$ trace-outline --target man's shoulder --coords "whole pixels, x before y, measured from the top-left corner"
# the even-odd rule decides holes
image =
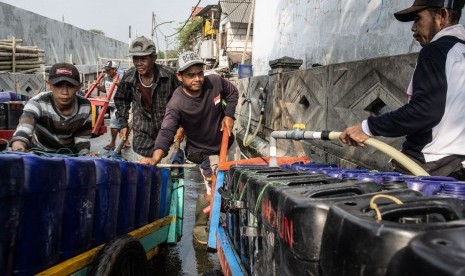
[[[214,82],[219,82],[223,80],[224,79],[220,76],[216,74],[208,74],[207,76],[206,74],[204,78],[207,80]]]
[[[37,103],[44,102],[51,102],[52,100],[52,92],[50,91],[45,91],[47,92],[42,92],[36,95],[29,100],[29,102],[39,102]]]
[[[175,70],[170,67],[160,64],[156,64],[154,65],[158,68],[160,75],[160,77],[174,77],[175,75]]]
[[[205,86],[203,87],[212,89],[214,88],[218,88],[222,86],[223,79],[218,75],[214,74],[211,74],[204,76],[204,82]]]
[[[445,59],[445,55],[443,55],[445,49],[443,44],[442,43],[438,41],[433,41],[435,42],[430,43],[422,48],[419,53],[418,60],[421,61],[427,59],[436,59],[438,58]]]
[[[121,80],[122,81],[129,82],[133,82],[136,74],[136,69],[134,66],[130,68],[122,75],[122,78],[120,74]]]
[[[113,78],[111,77],[107,74],[105,74],[103,80],[105,82],[113,82]]]
[[[464,41],[457,37],[453,36],[444,36],[430,43],[422,48],[419,53],[420,57],[437,57],[438,55],[442,55],[446,56],[449,51],[458,43],[464,43]]]
[[[91,105],[91,104],[90,100],[82,96],[78,95],[76,95],[76,98],[79,103],[79,104],[84,105]]]
[[[167,106],[172,109],[182,109],[185,103],[189,101],[189,97],[188,99],[182,90],[182,86],[180,86],[174,90],[168,103]]]
[[[235,85],[228,80],[216,74],[212,74],[205,76],[204,88],[211,89],[220,89],[224,90],[237,89]]]
[[[170,102],[179,101],[183,101],[181,100],[185,98],[184,93],[182,90],[182,86],[180,86],[176,88],[173,92]]]

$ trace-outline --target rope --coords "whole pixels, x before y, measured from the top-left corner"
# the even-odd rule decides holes
[[[250,146],[250,145],[253,141],[257,135],[262,123],[263,115],[261,114],[255,130],[251,137],[248,137],[248,138],[243,145],[246,147]]]
[[[6,139],[0,138],[0,141],[4,141],[6,144],[5,150],[6,148],[7,150],[10,146],[10,141]]]
[[[386,198],[391,200],[400,205],[404,203],[403,202],[397,198],[393,196],[384,194],[379,194],[374,196],[373,196],[371,200],[370,201],[370,208],[374,210],[376,210],[375,211],[377,215],[377,221],[381,221],[382,220],[382,216],[376,203],[375,202],[376,199],[381,198]]]
[[[243,190],[242,191],[240,196],[239,201],[242,201],[245,194],[245,192],[248,188],[248,186],[250,179],[251,179],[253,178],[249,178],[244,186]]]
[[[66,151],[69,152],[69,155],[75,155],[71,149],[67,148],[61,148],[56,151],[57,154],[61,154],[62,151]],[[62,153],[65,154],[67,153]]]
[[[233,199],[236,199],[236,194],[238,193],[239,189],[239,183],[237,183],[237,185],[235,191],[233,195]],[[244,175],[245,171],[241,171],[239,174],[238,180],[239,182],[239,180],[243,173]],[[248,182],[247,180],[246,184],[246,186]]]
[[[282,186],[281,184],[273,182],[266,184],[264,188],[260,191],[257,201],[255,205],[254,212],[254,220],[252,224],[255,227],[257,227],[256,222],[257,224],[256,220],[258,212],[258,207],[260,206],[263,195],[266,190],[269,186]]]

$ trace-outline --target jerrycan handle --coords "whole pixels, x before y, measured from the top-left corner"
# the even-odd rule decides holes
[[[446,221],[451,221],[458,220],[460,216],[457,213],[451,206],[437,201],[427,202],[429,201],[415,201],[413,202],[405,202],[400,205],[394,204],[390,204],[386,206],[379,206],[379,209],[382,215],[383,220],[393,221],[399,218],[406,216],[424,215],[436,213],[442,215]]]
[[[293,186],[308,185],[317,185],[330,184],[331,182],[327,180],[329,179],[320,178],[322,179],[314,178],[316,179],[307,180],[309,179],[292,180],[286,183],[288,184],[285,185],[289,186]]]
[[[417,178],[418,180],[427,181],[435,181],[440,182],[438,181],[447,182],[453,182],[457,181],[454,177],[438,176],[421,176]]]
[[[315,198],[324,197],[339,196],[348,194],[359,195],[364,194],[364,191],[359,187],[346,187],[340,188],[342,187],[337,187],[335,188],[330,188],[318,191],[312,192],[311,192],[305,195],[308,197]]]

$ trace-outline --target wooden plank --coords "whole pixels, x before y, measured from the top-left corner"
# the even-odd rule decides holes
[[[92,263],[96,255],[104,246],[104,244],[101,245],[56,265],[44,271],[35,275],[45,275],[50,276],[69,275],[79,271],[83,269]],[[137,239],[140,240],[147,236],[156,234],[156,232],[172,222],[173,218],[168,216],[161,219],[137,229],[129,233]]]
[[[213,191],[213,202],[211,210],[211,215],[208,240],[207,249],[212,250],[216,250],[216,235],[220,220],[221,202],[221,196],[218,191],[223,185],[225,171],[218,171],[216,178],[216,184]]]
[[[234,275],[232,276],[248,275],[245,269],[240,262],[240,258],[234,248],[231,241],[227,235],[226,232],[222,226],[219,226],[217,234],[217,238],[218,256],[222,270],[225,275]]]

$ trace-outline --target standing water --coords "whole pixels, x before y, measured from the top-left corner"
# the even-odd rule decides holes
[[[206,249],[206,245],[202,245],[194,241],[192,235],[192,229],[194,224],[197,195],[205,193],[205,188],[201,174],[198,168],[184,169],[184,179],[185,191],[183,231],[183,235],[181,241],[176,245],[168,248],[167,253],[165,257],[157,256],[153,262],[150,275],[162,275],[166,276],[177,275],[201,275],[205,273],[220,269],[219,261],[216,254],[207,253]],[[103,148],[110,140],[109,131],[107,134],[91,139],[91,151],[103,154],[108,154]],[[122,150],[123,157],[128,160],[132,160],[132,149]],[[117,143],[120,141],[118,137]]]
[[[206,272],[212,271],[220,268],[219,262],[216,254],[207,253],[206,249],[206,245],[202,245],[194,241],[192,235],[192,229],[194,224],[197,195],[204,193],[204,189],[203,179],[198,168],[185,169],[184,174],[185,193],[184,214],[183,236],[180,242],[176,246],[168,248],[168,253],[166,257],[160,257],[155,260],[153,266],[153,275],[164,275],[168,276],[175,275],[201,275]]]

